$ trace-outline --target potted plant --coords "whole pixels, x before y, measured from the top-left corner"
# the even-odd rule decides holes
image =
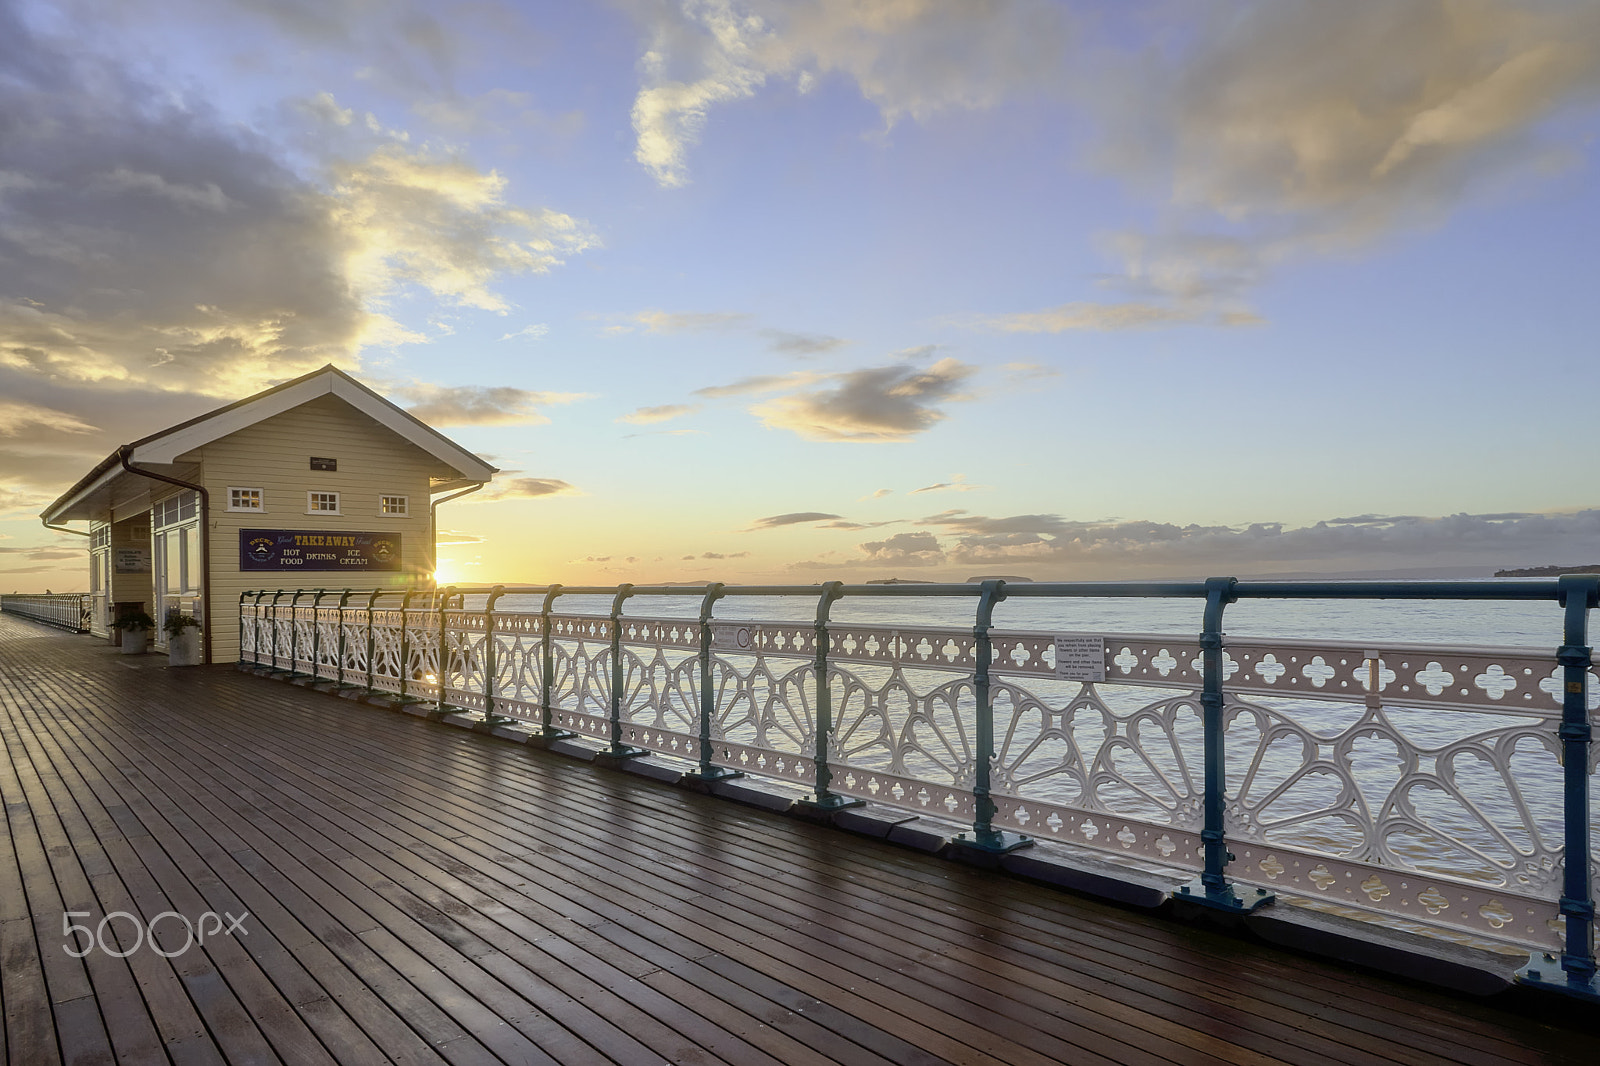
[[[155,624],[153,619],[142,610],[124,611],[111,625],[122,633],[121,654],[144,654],[148,647],[149,635]]]
[[[164,617],[163,629],[168,638],[169,666],[197,666],[201,660],[201,646],[200,621],[192,615],[184,613],[179,606],[168,607]]]

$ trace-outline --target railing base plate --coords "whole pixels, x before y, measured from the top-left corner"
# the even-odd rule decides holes
[[[1263,888],[1250,889],[1230,884],[1220,889],[1210,889],[1200,878],[1180,886],[1173,894],[1172,898],[1177,901],[1192,903],[1231,913],[1246,914],[1275,901],[1275,894]]]
[[[745,772],[723,767],[713,767],[705,771],[698,770],[689,772],[682,775],[681,781],[709,783],[743,777]]]
[[[1591,974],[1587,982],[1573,981],[1562,969],[1560,959],[1552,953],[1532,952],[1528,963],[1516,971],[1514,978],[1518,985],[1567,995],[1594,1003],[1600,1003],[1600,979]]]
[[[828,793],[821,796],[810,794],[796,801],[793,807],[805,810],[825,813],[865,806],[866,800]]]
[[[603,767],[616,767],[627,761],[651,754],[645,749],[621,744],[612,746],[597,753],[592,761],[595,765]]]
[[[982,834],[970,831],[956,835],[951,841],[951,846],[994,854],[1002,854],[1032,846],[1035,842],[1033,838],[1023,835],[998,831]]]

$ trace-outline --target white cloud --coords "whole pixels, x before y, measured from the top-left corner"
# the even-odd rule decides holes
[[[651,31],[651,43],[639,63],[642,85],[633,108],[637,158],[664,187],[686,184],[688,150],[699,138],[713,106],[751,97],[773,77],[793,78],[798,93],[808,93],[819,79],[837,75],[850,80],[890,125],[906,116],[922,122],[947,109],[986,109],[1010,95],[1060,83],[1065,67],[1063,53],[1070,37],[1065,10],[1054,4],[1029,0],[896,0],[892,3],[864,4],[851,0],[687,0],[679,6],[635,5]]]
[[[699,405],[669,404],[664,405],[641,407],[627,415],[619,417],[614,421],[631,424],[653,424],[672,420],[699,411]]]
[[[24,429],[40,429],[79,434],[94,432],[96,427],[91,426],[74,416],[60,411],[21,401],[0,400],[0,436],[12,437],[21,435]]]
[[[546,336],[549,331],[549,325],[541,323],[534,323],[516,331],[504,334],[499,340],[506,341],[525,338],[532,340]]]
[[[946,357],[925,370],[903,364],[848,372],[829,376],[830,388],[789,393],[751,408],[769,427],[787,429],[809,439],[838,442],[900,442],[909,440],[946,417],[937,404],[969,399],[959,390],[977,369]]]
[[[544,406],[566,404],[587,398],[587,394],[530,391],[512,387],[443,386],[427,382],[390,388],[391,395],[409,403],[409,412],[430,425],[475,425],[542,424],[550,420],[537,409]]]

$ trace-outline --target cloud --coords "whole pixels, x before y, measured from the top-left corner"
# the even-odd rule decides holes
[[[831,351],[843,346],[847,343],[844,339],[827,335],[788,332],[774,329],[761,330],[761,335],[767,339],[769,349],[784,355],[799,358],[804,358]]]
[[[1041,381],[1059,377],[1061,372],[1054,368],[1040,364],[1025,362],[1009,362],[1001,366],[1009,383],[1020,384],[1032,381]]]
[[[951,482],[938,483],[909,491],[911,495],[944,491],[966,492],[988,487],[967,483],[965,474],[954,474]]]
[[[987,316],[978,320],[982,325],[1004,332],[1029,333],[1056,333],[1078,330],[1111,331],[1192,324],[1202,317],[1198,311],[1141,303],[1106,303],[1076,302],[1037,312],[1025,312]]]
[[[618,417],[615,422],[643,425],[664,422],[693,413],[701,409],[699,404],[668,404],[655,406],[640,407],[630,414]]]
[[[894,490],[887,488],[881,488],[876,490],[868,496],[860,498],[861,501],[881,499],[892,494]]]
[[[770,529],[789,525],[820,522],[829,520],[842,519],[840,515],[830,513],[814,512],[796,512],[760,518],[754,521],[749,529],[753,530]]]
[[[446,151],[411,148],[384,131],[339,125],[346,114],[328,97],[322,141],[309,159],[223,118],[178,88],[153,84],[106,55],[93,54],[83,34],[66,40],[35,31],[7,4],[0,9],[0,111],[7,131],[0,139],[0,337],[0,365],[38,379],[117,388],[144,386],[232,398],[329,362],[353,366],[363,346],[421,340],[387,315],[388,300],[430,298],[457,306],[504,309],[492,285],[500,275],[543,272],[594,243],[586,227],[568,215],[511,204],[504,179]]]
[[[645,332],[655,334],[670,334],[688,332],[708,332],[738,327],[748,322],[751,317],[748,313],[732,312],[668,312],[657,310],[647,310],[628,315],[625,320],[633,325],[611,326],[606,328],[606,333],[629,333],[635,326],[643,328]]]
[[[68,560],[87,561],[87,552],[81,549],[76,550],[46,546],[44,547],[0,547],[0,554],[21,556],[30,560],[41,562]],[[35,572],[33,571],[19,570],[13,572]]]
[[[1058,575],[1091,570],[1107,573],[1231,571],[1256,571],[1293,566],[1314,569],[1369,569],[1386,565],[1522,565],[1528,561],[1587,560],[1600,538],[1600,508],[1568,514],[1517,513],[1439,516],[1365,516],[1331,519],[1295,529],[1271,520],[1239,526],[1204,525],[1130,520],[1074,521],[1052,513],[989,517],[954,509],[921,520],[956,540],[946,551],[951,562],[967,564],[1025,560],[1057,564]]]
[[[781,389],[805,385],[824,379],[825,375],[808,372],[795,372],[783,375],[759,375],[743,378],[727,385],[705,387],[694,390],[693,395],[709,398],[717,398],[777,391]]]
[[[522,471],[505,471],[483,490],[461,498],[462,503],[485,503],[516,499],[529,499],[560,495],[582,495],[580,491],[568,482],[559,479],[507,476],[520,474]]]
[[[67,413],[20,401],[0,400],[0,436],[12,437],[20,436],[25,428],[49,430],[77,434],[94,432],[96,428]]]
[[[743,551],[735,553],[719,553],[707,551],[703,553],[699,558],[709,560],[720,560],[746,558],[751,554],[747,551]],[[693,556],[685,556],[684,559],[693,559]]]
[[[909,566],[925,566],[938,565],[945,562],[945,554],[934,534],[925,531],[896,534],[882,541],[862,543],[859,548],[866,556],[859,562],[880,565]]]
[[[446,530],[438,530],[435,541],[440,545],[459,545],[484,543],[487,538],[477,535],[458,531]]]
[[[904,364],[858,370],[828,377],[834,388],[797,392],[772,399],[751,409],[771,428],[788,429],[810,440],[841,442],[904,442],[947,417],[935,404],[969,399],[958,390],[977,369],[946,357],[925,370]]]
[[[1165,35],[1142,55],[1113,54],[1097,73],[1100,91],[1086,98],[1102,111],[1101,162],[1139,189],[1168,199],[1162,221],[1147,234],[1124,234],[1119,241],[1129,289],[1226,309],[1276,265],[1296,257],[1353,251],[1393,232],[1432,225],[1468,199],[1510,176],[1546,171],[1570,149],[1544,123],[1568,107],[1600,96],[1600,4],[1561,2],[1394,0],[1329,4],[1306,0],[1274,0],[1206,8],[1179,38]]]
[[[710,0],[685,5],[639,5],[652,39],[639,64],[642,84],[632,111],[637,160],[666,188],[687,183],[687,150],[699,139],[712,107],[753,96],[773,78],[791,79],[801,94],[830,76],[848,80],[877,108],[888,126],[906,116],[922,122],[947,109],[987,109],[1007,96],[1058,84],[1064,73],[1063,53],[1071,36],[1064,8],[1045,2],[934,3],[912,0],[890,4],[862,4],[847,0]]]
[[[536,408],[556,404],[565,404],[587,398],[587,394],[530,391],[511,387],[449,386],[423,383],[390,388],[391,394],[409,403],[408,411],[424,422],[434,425],[475,425],[542,424],[550,420]]]
[[[514,332],[510,332],[503,335],[499,340],[506,341],[523,338],[533,340],[546,336],[549,331],[549,325],[541,323],[534,323]]]

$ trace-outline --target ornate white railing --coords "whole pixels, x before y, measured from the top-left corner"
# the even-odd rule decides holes
[[[91,622],[91,597],[87,594],[9,594],[0,596],[0,610],[74,632],[89,632]]]
[[[241,603],[242,660],[345,684],[603,740],[619,758],[648,751],[692,761],[706,778],[744,771],[806,785],[823,808],[862,799],[974,824],[967,845],[1005,851],[1028,837],[1063,841],[1145,865],[1203,875],[1182,891],[1199,902],[1246,911],[1276,891],[1543,951],[1564,951],[1569,978],[1591,954],[1592,859],[1571,870],[1577,809],[1586,813],[1596,762],[1587,723],[1600,695],[1582,629],[1600,581],[1426,585],[1456,598],[1549,598],[1567,602],[1565,643],[1550,650],[1224,638],[1221,610],[1237,596],[1311,594],[1331,586],[1243,584],[1143,586],[1130,594],[1204,595],[1207,605],[1200,635],[991,631],[988,610],[1006,595],[1113,595],[1132,586],[918,586],[919,594],[976,597],[978,621],[971,629],[830,623],[827,606],[841,595],[889,595],[884,586],[519,590],[544,596],[542,611],[513,613],[494,609],[504,590],[472,593],[483,605],[467,611],[463,593],[249,593]],[[716,599],[744,594],[820,596],[814,623],[713,619]],[[636,595],[702,596],[699,619],[626,616],[623,602]],[[610,615],[556,614],[559,595],[613,595]],[[1398,586],[1371,584],[1367,595],[1391,595]]]

